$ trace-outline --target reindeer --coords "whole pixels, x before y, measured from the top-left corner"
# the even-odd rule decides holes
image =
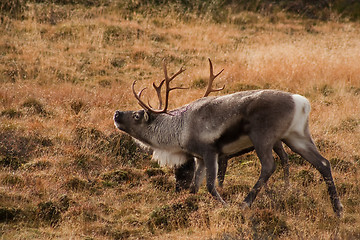
[[[175,170],[176,190],[178,192],[189,189],[194,176],[195,166],[195,158],[189,156],[187,162],[180,166],[175,166]],[[218,186],[222,188],[229,159],[248,153],[254,150],[254,147],[249,147],[251,148],[244,149],[234,154],[229,155],[225,155],[219,156],[218,165]],[[284,176],[285,186],[288,187],[289,185],[289,171],[288,156],[283,147],[280,141],[275,144],[273,149],[280,159],[282,165],[284,169]],[[210,74],[206,91],[202,97],[207,97],[211,92],[216,91],[220,91],[224,89],[225,85],[221,88],[214,90],[211,87],[215,78],[222,73],[224,69],[214,76],[212,63],[209,58]],[[159,108],[162,108],[162,103],[160,90],[163,83],[161,83],[160,86],[153,85],[157,93],[159,100]]]
[[[169,93],[175,89],[185,89],[181,87],[170,87],[170,82],[185,70],[182,68],[169,78],[165,62],[163,68],[165,79],[160,82],[159,86],[153,85],[157,93],[161,108],[157,109],[141,100],[141,96],[146,87],[136,94],[135,88],[136,80],[132,85],[132,91],[139,104],[144,109],[137,111],[116,111],[114,117],[115,126],[153,150],[153,159],[159,161],[160,165],[181,166],[196,156],[197,161],[195,173],[190,188],[190,193],[196,193],[199,189],[201,183],[206,174],[206,187],[210,194],[224,205],[226,204],[216,189],[215,184],[218,168],[218,160],[225,157],[240,153],[246,149],[254,148],[261,164],[261,173],[256,183],[242,202],[242,208],[250,207],[259,192],[275,170],[275,162],[272,155],[272,150],[282,142],[309,162],[318,170],[326,182],[333,209],[336,215],[340,216],[343,208],[336,190],[331,171],[330,163],[318,151],[311,137],[308,124],[310,109],[310,103],[306,98],[300,95],[274,90],[260,90],[244,91],[226,95],[213,97],[204,97],[174,110],[168,111]],[[209,58],[210,68],[210,83],[206,92],[215,92],[223,89],[213,89],[211,83],[222,71],[214,76],[212,64]],[[161,87],[165,84],[165,104],[162,108]]]

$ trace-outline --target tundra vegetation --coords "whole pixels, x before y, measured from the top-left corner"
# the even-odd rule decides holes
[[[253,1],[238,3],[227,1],[166,1],[13,0],[0,2],[0,167],[0,239],[250,239],[355,239],[360,238],[360,188],[359,184],[360,156],[360,43],[359,4],[355,1],[322,1],[316,4],[305,1]],[[260,164],[254,152],[230,160],[223,188],[219,193],[229,205],[226,209],[208,194],[204,185],[196,195],[175,191],[174,169],[161,168],[127,136],[115,129],[112,118],[115,109],[133,110],[139,107],[131,92],[131,84],[136,79],[139,89],[163,78],[162,59],[167,59],[169,70],[184,65],[187,70],[174,81],[191,89],[172,92],[169,109],[179,107],[201,97],[205,90],[208,73],[207,57],[214,61],[215,72],[225,69],[215,82],[218,88],[226,84],[225,90],[214,95],[252,89],[277,89],[305,95],[311,103],[310,128],[315,142],[322,155],[330,160],[336,185],[344,207],[343,217],[339,219],[333,214],[326,187],[320,174],[308,163],[285,147],[290,156],[290,187],[286,189],[280,165],[269,180],[267,189],[261,191],[251,208],[242,211],[241,202],[259,177]],[[149,90],[142,96],[156,106],[156,96]]]

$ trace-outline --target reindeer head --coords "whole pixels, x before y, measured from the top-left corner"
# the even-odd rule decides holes
[[[132,91],[139,104],[143,109],[138,111],[116,111],[114,117],[114,122],[116,127],[137,139],[152,146],[152,142],[148,138],[162,138],[158,136],[159,131],[155,133],[154,130],[163,129],[160,131],[163,135],[167,127],[169,132],[173,131],[170,126],[177,128],[175,121],[172,114],[168,109],[169,93],[174,90],[179,89],[188,89],[181,87],[170,87],[170,82],[181,73],[185,71],[185,69],[181,67],[179,71],[174,74],[170,77],[168,76],[166,64],[164,62],[163,69],[165,78],[161,81],[159,85],[152,83],[155,90],[159,101],[159,109],[153,108],[150,103],[146,104],[140,97],[146,88],[144,88],[138,93],[136,93],[135,88],[136,81],[133,82],[132,87]],[[211,92],[223,90],[225,88],[213,89],[211,86],[214,80],[223,70],[214,76],[213,71],[213,67],[210,59],[209,58],[210,68],[210,75],[208,85],[204,97],[208,96]],[[161,92],[163,85],[165,85],[165,102],[163,107]]]

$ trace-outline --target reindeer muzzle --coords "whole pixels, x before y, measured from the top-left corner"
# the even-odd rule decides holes
[[[123,114],[123,112],[117,111],[116,111],[114,115],[114,121],[116,122],[120,122]]]

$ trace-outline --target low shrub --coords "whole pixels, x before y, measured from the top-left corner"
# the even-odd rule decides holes
[[[118,170],[112,171],[102,174],[101,179],[107,183],[108,185],[113,186],[111,185],[116,185],[124,183],[128,183],[135,184],[142,178],[142,174],[139,172],[135,171],[131,169],[120,169]]]
[[[23,15],[26,9],[26,5],[28,1],[29,0],[0,0],[0,15],[4,14],[12,18],[22,18],[25,16]]]
[[[14,109],[5,109],[7,110],[3,110],[0,114],[0,116],[2,116],[6,117],[10,119],[18,118],[22,116],[22,113]]]
[[[8,207],[0,207],[0,223],[7,222],[15,221],[21,213],[21,210],[16,208]]]
[[[46,201],[48,202],[40,202],[37,207],[37,211],[39,219],[46,223],[47,223],[54,227],[58,225],[61,219],[61,212],[57,204],[51,201]]]
[[[36,115],[44,116],[45,117],[49,115],[49,114],[48,110],[47,112],[43,104],[39,101],[33,98],[30,98],[26,100],[21,106],[26,109],[27,113],[31,114]]]
[[[36,152],[38,150],[52,146],[53,144],[51,140],[40,135],[36,134],[27,134],[20,130],[9,128],[10,129],[4,128],[6,129],[0,129],[0,166],[7,167],[15,170],[19,168],[24,164],[30,160]]]
[[[198,210],[198,199],[195,197],[189,197],[183,202],[163,206],[156,209],[151,213],[148,222],[149,231],[154,232],[156,228],[161,229],[168,231],[176,230],[182,228],[186,228],[190,226],[189,218],[191,213]]]
[[[90,186],[90,184],[86,181],[77,177],[73,177],[71,178],[65,182],[64,187],[69,190],[76,191],[82,191],[88,189]]]

